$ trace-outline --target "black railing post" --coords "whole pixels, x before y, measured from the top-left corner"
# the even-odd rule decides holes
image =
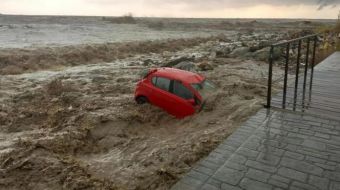
[[[317,43],[318,37],[316,36],[315,35],[314,40],[313,53],[312,57],[311,68],[310,85],[310,97],[311,95],[313,83],[314,67],[315,65],[316,53]]]
[[[290,48],[290,43],[287,43],[286,50],[286,60],[285,67],[284,82],[283,100],[282,104],[282,108],[285,109],[286,107],[286,103],[287,89],[288,73],[289,64]]]
[[[269,56],[269,63],[268,84],[267,99],[267,103],[266,107],[269,108],[271,107],[271,97],[272,93],[271,95],[272,89],[272,78],[273,62],[274,46],[271,46]]]
[[[299,81],[298,77],[299,77],[300,66],[301,50],[302,40],[300,39],[298,43],[298,53],[297,57],[296,70],[295,87],[294,92],[294,99],[293,110],[296,111],[296,104],[297,100],[298,86]]]
[[[304,77],[303,88],[302,107],[304,110],[305,106],[305,99],[306,89],[307,77],[308,71],[309,59],[310,43],[310,38],[308,38],[307,41],[307,46],[306,55],[305,66]]]

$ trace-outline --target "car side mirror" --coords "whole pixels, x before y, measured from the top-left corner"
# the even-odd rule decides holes
[[[189,99],[188,101],[191,105],[196,106],[197,105],[195,99]]]

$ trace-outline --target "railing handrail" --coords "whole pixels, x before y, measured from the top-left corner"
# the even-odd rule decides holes
[[[273,47],[275,47],[285,45],[289,43],[291,43],[298,42],[298,41],[310,38],[319,36],[319,34],[311,34],[313,35],[309,35],[293,39],[281,42],[276,43],[271,45]]]

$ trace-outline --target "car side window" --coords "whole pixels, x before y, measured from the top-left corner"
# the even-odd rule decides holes
[[[173,81],[173,86],[172,93],[175,94],[175,95],[187,100],[195,98],[194,97],[194,96],[192,92],[180,82],[178,81]]]
[[[152,84],[156,86],[157,77],[153,77],[152,80]]]
[[[161,89],[166,91],[170,91],[170,85],[171,81],[169,79],[161,77],[153,77],[152,79],[152,83],[157,87]]]

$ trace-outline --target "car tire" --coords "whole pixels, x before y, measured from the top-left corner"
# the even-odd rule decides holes
[[[140,96],[136,98],[137,105],[138,104],[143,104],[148,103],[148,99],[144,96]]]

